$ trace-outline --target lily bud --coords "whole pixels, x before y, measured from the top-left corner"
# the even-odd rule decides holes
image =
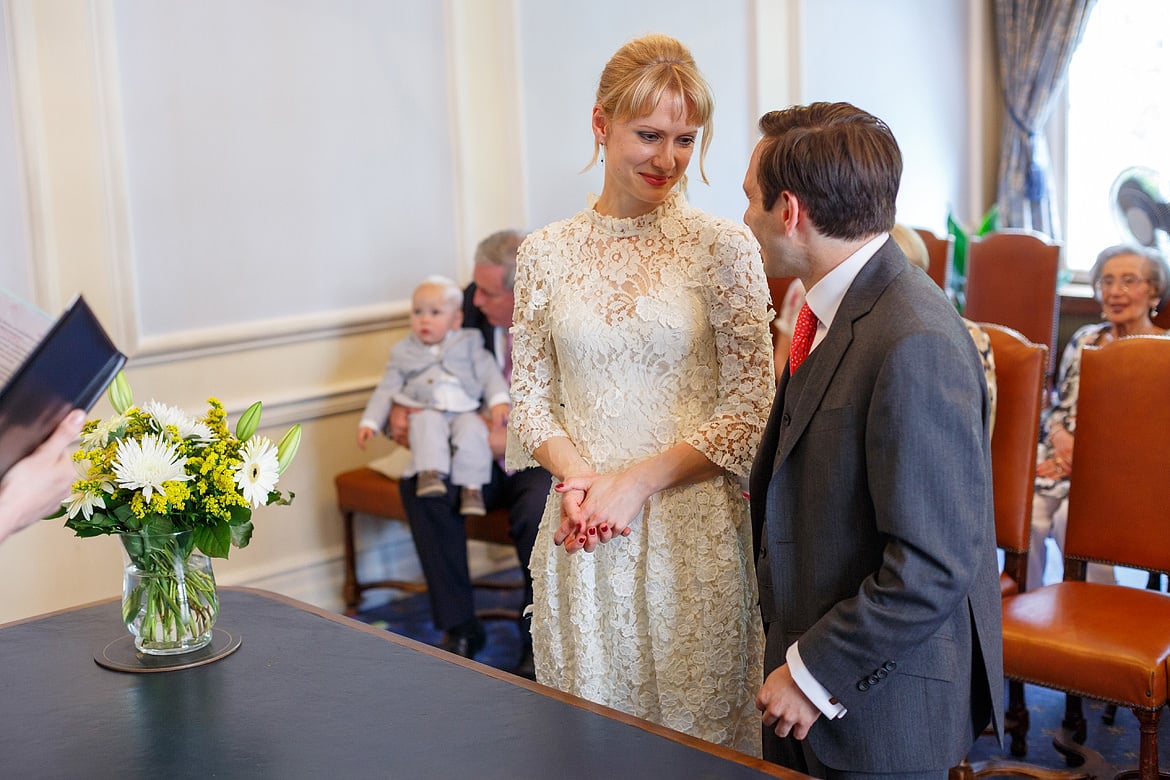
[[[278,474],[282,474],[291,463],[299,447],[301,436],[301,424],[296,424],[287,432],[277,445]]]
[[[241,416],[237,423],[236,430],[236,436],[241,442],[246,441],[253,435],[257,428],[260,420],[262,404],[259,400],[250,406]]]
[[[108,397],[112,407],[117,414],[124,414],[133,404],[133,399],[132,392],[127,379],[123,371],[119,371],[110,385],[108,392]]]

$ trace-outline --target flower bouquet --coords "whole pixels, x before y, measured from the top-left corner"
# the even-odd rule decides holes
[[[74,454],[80,476],[56,517],[67,516],[65,525],[81,537],[120,534],[126,559],[123,593],[123,618],[139,649],[152,655],[187,652],[207,645],[219,609],[209,558],[227,558],[231,547],[244,548],[252,537],[251,510],[262,505],[289,505],[294,495],[283,496],[276,488],[279,477],[290,464],[299,446],[301,425],[294,425],[277,444],[255,434],[262,414],[260,401],[247,409],[230,432],[222,403],[211,397],[206,415],[195,419],[176,407],[153,401],[137,408],[124,374],[117,375],[108,396],[115,414],[105,420],[91,420],[83,426],[80,449]]]

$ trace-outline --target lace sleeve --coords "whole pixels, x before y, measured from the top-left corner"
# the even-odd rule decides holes
[[[530,454],[548,439],[566,434],[552,411],[557,408],[556,387],[556,357],[547,323],[547,308],[551,294],[550,253],[556,249],[542,233],[529,236],[518,251],[515,285],[515,303],[512,332],[513,342],[512,354],[513,362],[511,391],[513,404],[508,427],[508,439],[505,462],[509,469],[529,468],[539,465]]]
[[[722,231],[715,245],[706,291],[710,323],[714,329],[718,361],[718,383],[715,410],[711,417],[684,439],[715,464],[738,476],[748,476],[768,417],[775,390],[769,327],[773,314],[758,245],[745,231],[735,227]]]

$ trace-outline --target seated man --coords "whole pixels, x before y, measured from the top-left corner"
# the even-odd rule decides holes
[[[443,649],[471,659],[486,643],[486,632],[474,612],[473,593],[468,566],[464,518],[459,512],[458,491],[450,490],[446,495],[418,496],[416,477],[402,479],[401,495],[430,595],[434,624],[445,633]],[[500,231],[486,238],[477,246],[473,282],[465,291],[463,327],[482,329],[486,346],[498,359],[507,381],[511,379],[511,346],[508,331],[512,323],[516,253],[525,235],[516,231]],[[532,603],[532,582],[529,570],[529,560],[552,481],[551,474],[542,468],[532,468],[509,474],[495,461],[490,482],[484,486],[483,497],[488,511],[505,506],[509,512],[511,537],[515,543],[525,582],[525,605]],[[406,445],[410,409],[396,404],[390,414],[390,437],[399,443]],[[525,619],[520,622],[522,653],[516,673],[533,678],[531,639]],[[496,425],[489,430],[489,441],[493,454],[502,461],[506,439],[506,427]]]

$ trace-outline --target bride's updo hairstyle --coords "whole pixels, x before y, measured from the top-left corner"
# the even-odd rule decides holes
[[[707,182],[703,164],[712,137],[714,101],[709,85],[700,72],[689,50],[675,38],[660,34],[649,34],[626,43],[609,60],[602,72],[596,94],[596,102],[611,121],[627,121],[647,116],[653,112],[665,94],[681,94],[687,111],[687,121],[701,128],[699,165],[702,181]],[[600,145],[595,137],[593,157],[585,169],[592,167],[598,160]]]

